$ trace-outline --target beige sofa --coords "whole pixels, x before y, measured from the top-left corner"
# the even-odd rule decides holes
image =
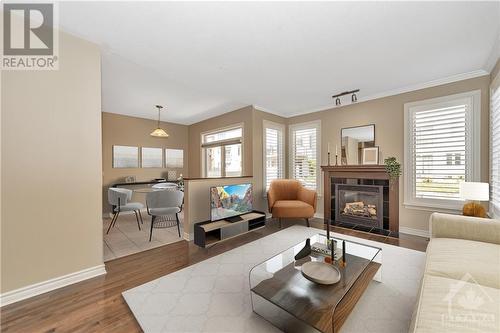
[[[410,332],[496,332],[500,332],[500,220],[495,220],[434,213],[430,219],[430,226],[431,238],[427,248],[425,269],[419,297],[411,323]]]

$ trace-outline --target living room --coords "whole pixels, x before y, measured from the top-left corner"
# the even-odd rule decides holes
[[[2,66],[2,216],[1,331],[212,332],[497,332],[500,328],[500,19],[499,2],[431,2],[417,3],[315,2],[203,2],[64,2],[35,7],[23,3],[3,4],[4,49]],[[26,39],[45,44],[48,30],[52,34],[51,53],[15,53]],[[19,15],[23,15],[32,35],[20,38],[19,34]]]

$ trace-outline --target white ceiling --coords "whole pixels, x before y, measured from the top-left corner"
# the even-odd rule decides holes
[[[500,2],[488,2],[267,2],[65,2],[59,4],[60,28],[102,45],[103,111],[154,119],[156,115],[154,104],[164,104],[166,108],[161,120],[189,124],[251,104],[264,110],[285,116],[295,115],[333,106],[332,94],[351,89],[360,88],[359,101],[400,89],[420,85],[433,81],[472,72],[479,74],[489,70],[498,56],[500,16]]]

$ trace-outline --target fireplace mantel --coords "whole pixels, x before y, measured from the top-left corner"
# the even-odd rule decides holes
[[[334,194],[332,188],[333,186],[332,179],[347,179],[370,180],[384,180],[389,181],[389,176],[383,165],[348,165],[346,166],[320,166],[324,174],[324,217],[329,220],[335,219],[335,216],[332,216],[332,199]],[[393,180],[388,188],[389,194],[389,217],[388,229],[397,232],[399,231],[399,185],[398,180]]]

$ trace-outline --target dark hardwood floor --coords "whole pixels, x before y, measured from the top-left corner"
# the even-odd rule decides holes
[[[122,292],[211,257],[278,231],[277,222],[270,219],[266,227],[221,243],[207,249],[198,248],[192,242],[182,241],[110,261],[106,263],[107,274],[9,305],[1,307],[1,332],[142,332],[138,324],[121,295]],[[397,239],[336,227],[332,227],[333,232],[346,234],[421,251],[425,251],[428,240],[416,236],[402,235]],[[296,224],[304,225],[304,220],[288,220],[283,223],[283,228]],[[311,227],[323,228],[322,220],[315,219],[311,221]]]

